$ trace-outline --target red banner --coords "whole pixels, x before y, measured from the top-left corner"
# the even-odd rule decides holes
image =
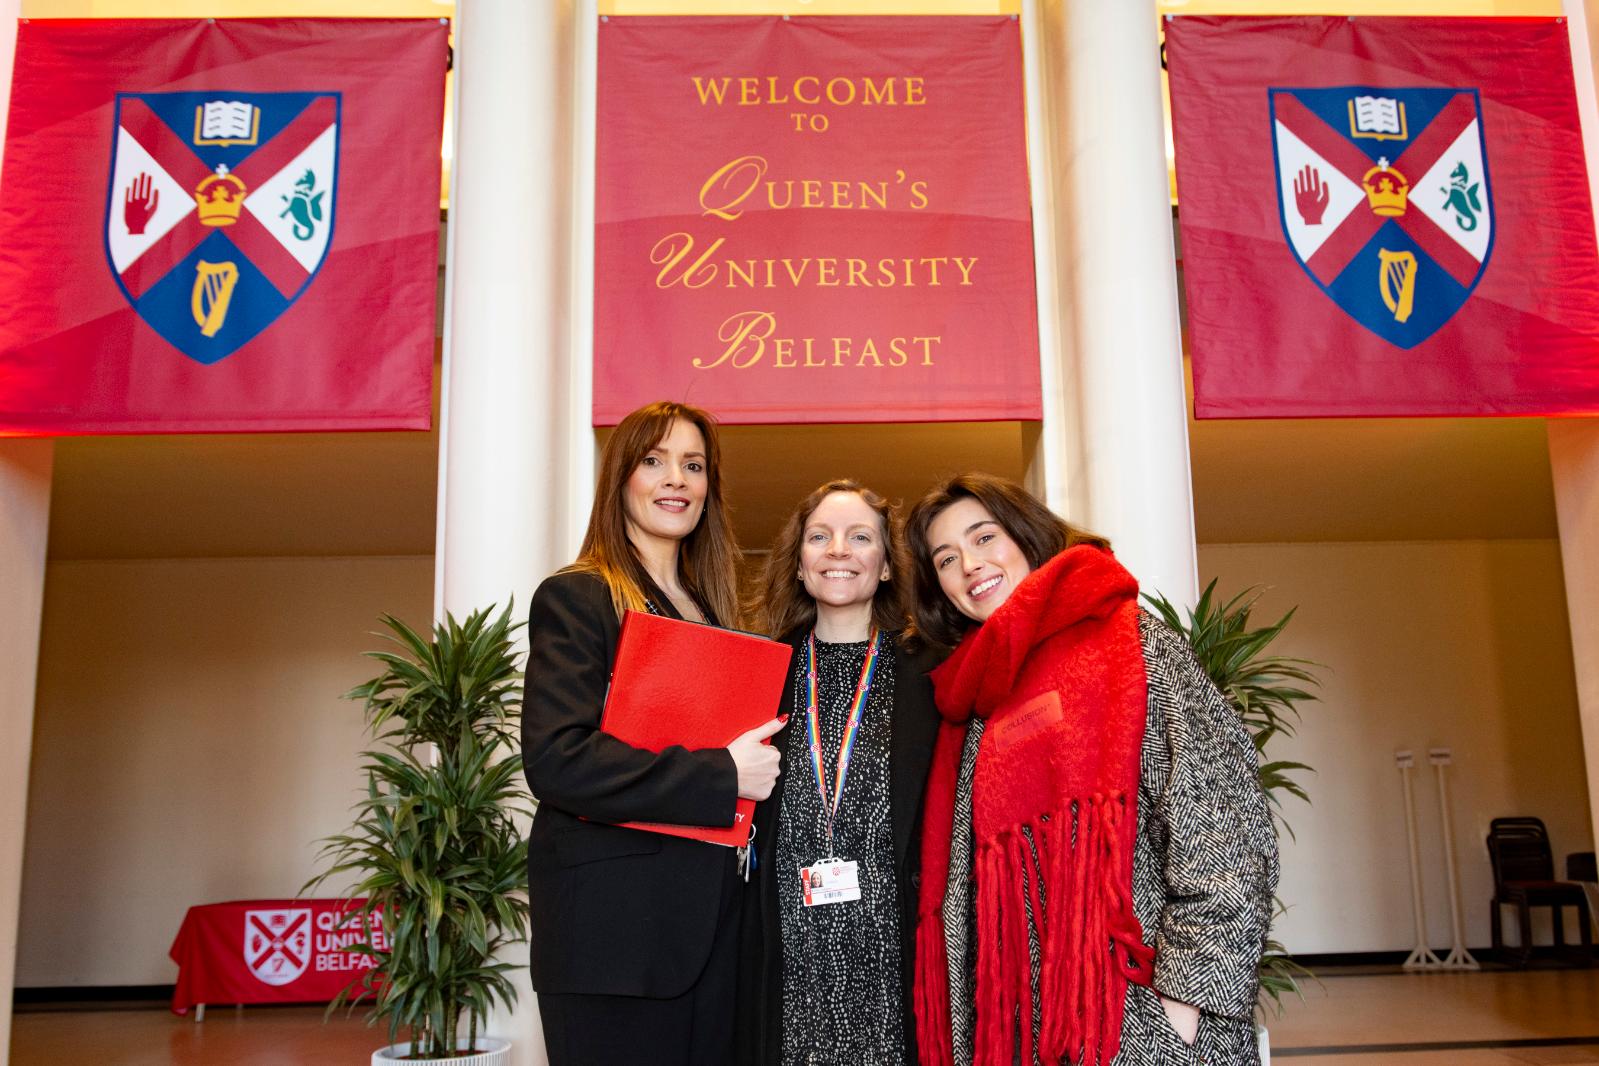
[[[612,425],[634,407],[658,399],[687,400],[735,423],[1038,419],[1040,393],[1032,232],[1025,149],[1020,44],[1016,20],[1000,17],[610,18],[599,25],[594,423]]]
[[[435,339],[440,135],[448,30],[436,20],[185,20],[25,20],[20,23],[0,203],[0,435],[428,428]]]
[[[1599,414],[1599,265],[1566,25],[1553,19],[1267,18],[1185,16],[1166,21],[1196,417],[1291,417]]]
[[[277,900],[231,902],[190,907],[169,953],[179,969],[171,1010],[181,1015],[197,1004],[328,1003],[356,977],[377,965],[373,956],[346,949],[363,942],[385,951],[388,946],[380,915],[374,915],[375,928],[368,939],[359,909],[363,901],[334,899]]]

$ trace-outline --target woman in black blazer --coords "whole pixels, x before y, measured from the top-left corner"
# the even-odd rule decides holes
[[[756,865],[745,902],[740,949],[739,1062],[746,1065],[827,1063],[905,1066],[916,1062],[911,1001],[920,804],[938,724],[927,673],[934,662],[907,650],[900,639],[904,616],[902,592],[910,576],[894,511],[884,499],[852,480],[825,483],[800,504],[778,537],[763,572],[760,611],[768,631],[790,642],[796,652],[781,711],[793,721],[773,737],[784,762],[778,788],[755,812]]]
[[[684,405],[657,403],[626,416],[606,444],[590,524],[577,562],[542,582],[533,599],[522,730],[525,776],[539,803],[529,834],[530,968],[551,1066],[603,1066],[614,1063],[721,1066],[732,1061],[732,1021],[740,886],[734,849],[607,824],[636,821],[712,826],[732,825],[736,798],[765,799],[777,776],[779,756],[761,742],[781,724],[776,719],[720,749],[646,751],[624,743],[598,730],[624,609],[641,610],[707,624],[733,624],[738,616],[733,572],[737,551],[721,496],[717,430],[708,413]]]

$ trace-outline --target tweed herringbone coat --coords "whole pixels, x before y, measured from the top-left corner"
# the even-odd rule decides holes
[[[1278,875],[1277,840],[1258,776],[1256,752],[1245,727],[1200,666],[1184,639],[1142,610],[1138,614],[1148,693],[1141,759],[1133,874],[1133,902],[1146,941],[1155,951],[1153,988],[1128,985],[1119,1051],[1112,1066],[1258,1066],[1253,1017],[1258,990],[1257,969],[1269,927]],[[967,921],[946,924],[955,1066],[970,1066],[973,1046],[974,914],[968,901],[972,846],[971,783],[984,719],[972,718],[961,754],[945,914],[966,910]],[[1201,1009],[1198,1037],[1190,1047],[1181,1040],[1168,1022],[1156,992]],[[1037,1001],[1038,957],[1034,947],[1032,977]]]

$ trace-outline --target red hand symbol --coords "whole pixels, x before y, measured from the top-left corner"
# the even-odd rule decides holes
[[[1294,189],[1297,209],[1306,225],[1320,225],[1329,200],[1329,191],[1327,186],[1321,182],[1319,172],[1307,164],[1300,171],[1294,182]]]
[[[155,212],[159,201],[159,190],[152,189],[152,182],[149,175],[140,173],[125,192],[124,205],[124,221],[130,235],[142,235],[149,221]]]

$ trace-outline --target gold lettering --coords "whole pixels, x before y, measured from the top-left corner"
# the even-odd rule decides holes
[[[857,368],[865,365],[865,361],[870,358],[875,366],[880,368],[884,365],[877,354],[875,342],[870,338],[867,338],[857,363]]]
[[[780,104],[789,102],[786,94],[780,97],[778,95],[778,76],[768,76],[768,98],[767,102],[771,104]]]
[[[834,359],[833,366],[843,366],[842,359],[850,354],[852,343],[850,338],[844,337],[833,337]]]
[[[926,104],[926,98],[924,92],[924,76],[906,77],[906,96],[905,103],[909,106],[920,106]]]
[[[657,287],[666,288],[681,282],[685,288],[697,289],[714,280],[718,269],[707,261],[726,240],[719,237],[701,253],[695,261],[672,277],[672,273],[691,252],[694,246],[694,238],[687,233],[679,231],[661,238],[653,247],[650,254],[651,263],[662,267],[656,278]]]
[[[793,260],[789,258],[783,258],[782,263],[792,283],[796,287],[800,285],[812,260],[808,257],[799,261],[799,268],[796,273]]]
[[[825,257],[817,260],[818,270],[818,276],[817,283],[818,287],[838,287],[838,282],[836,274],[837,268],[837,258]]]
[[[883,258],[879,260],[877,265],[880,278],[880,285],[887,287],[895,286],[896,278],[893,269],[894,259]]]
[[[861,286],[870,287],[870,283],[866,280],[865,275],[867,265],[865,260],[856,258],[848,258],[846,262],[848,271],[848,280],[847,284],[851,287]]]
[[[724,104],[729,78],[712,79],[706,83],[700,76],[693,76],[693,80],[702,107],[707,104],[709,98],[714,96],[717,106]]]
[[[878,207],[886,209],[887,203],[887,182],[878,182],[878,190],[874,192],[872,185],[862,181],[859,186],[863,207],[867,206],[865,200],[875,200]]]
[[[816,179],[804,179],[800,182],[802,190],[802,198],[801,207],[808,208],[822,207],[820,181]]]
[[[756,260],[747,260],[747,270],[739,265],[737,260],[728,259],[724,261],[728,271],[727,288],[736,287],[735,276],[741,279],[745,287],[755,287]]]
[[[971,271],[977,261],[977,257],[966,259],[957,256],[952,259],[962,274],[962,280],[960,284],[963,286],[969,286],[972,284],[971,279]]]
[[[911,183],[911,205],[914,210],[924,209],[928,204],[926,189],[927,182],[923,179]]]
[[[825,361],[816,361],[813,359],[814,343],[814,338],[807,337],[804,344],[805,350],[804,361],[803,365],[808,368],[815,368],[822,367],[826,365]]]
[[[891,353],[888,365],[896,367],[907,365],[908,354],[904,346],[905,338],[895,337],[890,340],[889,348]]]
[[[732,211],[754,192],[767,170],[767,161],[760,155],[746,155],[734,159],[720,167],[706,181],[699,192],[699,201],[705,215],[712,215],[727,220],[736,220],[741,216],[742,210]]]
[[[718,331],[718,339],[727,345],[714,361],[708,362],[696,356],[691,365],[701,369],[714,368],[726,362],[735,369],[745,369],[759,361],[765,353],[765,342],[776,329],[776,321],[774,313],[763,311],[737,312],[724,321]]]
[[[739,78],[740,93],[739,106],[745,106],[760,104],[759,83],[759,78],[746,76]]]
[[[945,264],[949,261],[947,257],[924,257],[920,262],[929,267],[930,279],[929,284],[935,288],[941,285],[938,276],[938,268],[940,264]]]
[[[815,76],[802,76],[795,79],[793,90],[795,99],[799,102],[812,105],[820,103],[820,78]],[[801,85],[805,82],[809,82],[816,87],[816,95],[809,97],[801,95]]]
[[[884,104],[891,106],[895,105],[895,88],[897,79],[890,76],[882,87],[878,87],[869,76],[864,80],[864,92],[863,105]]]
[[[826,92],[828,100],[836,106],[846,106],[854,102],[856,95],[856,88],[853,80],[843,77],[836,77],[827,81]],[[840,100],[836,94],[834,87],[842,83],[848,91],[847,96]]]
[[[931,347],[932,345],[941,343],[941,336],[919,337],[912,338],[913,342],[922,344],[923,356],[922,366],[933,366],[933,361]]]
[[[780,368],[793,368],[797,366],[793,352],[793,338],[776,338],[773,344],[773,351],[774,357],[773,366]]]

